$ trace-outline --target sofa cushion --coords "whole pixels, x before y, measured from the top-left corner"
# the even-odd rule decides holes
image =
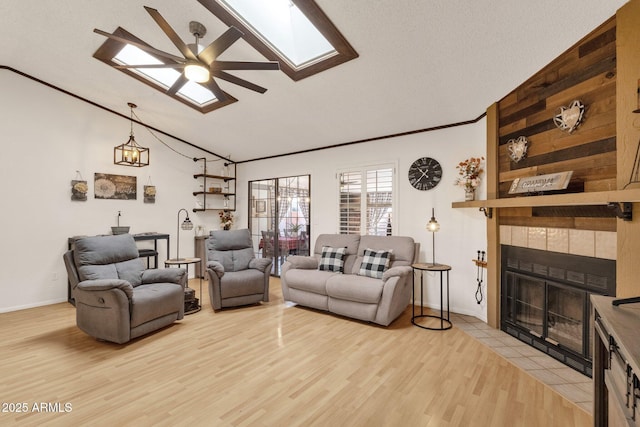
[[[365,303],[378,303],[382,294],[383,286],[383,282],[379,279],[355,275],[334,275],[326,280],[326,293],[331,298],[336,298],[351,301]]]
[[[224,268],[224,272],[231,272],[245,270],[249,268],[249,264],[255,256],[254,252],[252,248],[246,248],[246,249],[219,251],[208,251],[207,256],[207,261],[215,261],[221,264]]]
[[[344,268],[344,257],[346,253],[346,247],[336,248],[325,246],[322,249],[321,257],[318,268],[321,271],[329,271],[342,273]]]
[[[255,269],[249,269],[235,272],[227,272],[224,276],[224,280],[220,282],[221,299],[225,299],[234,297],[251,295],[256,294],[264,294],[265,290],[264,283],[264,273]]]
[[[302,290],[319,294],[326,295],[326,282],[330,277],[340,275],[340,273],[316,270],[310,270],[292,269],[285,272],[286,282],[289,288]]]
[[[370,277],[379,279],[382,278],[383,274],[388,268],[391,257],[391,251],[383,250],[378,251],[367,248],[365,250],[358,274],[362,276]]]
[[[375,250],[393,250],[389,267],[405,265],[411,265],[413,261],[415,249],[414,241],[411,237],[397,236],[361,236],[361,238],[357,253],[357,257],[351,270],[345,269],[346,273],[358,274],[359,270],[364,254],[364,250],[368,248]]]
[[[116,279],[120,278],[128,280],[128,278],[120,277],[116,264],[132,260],[138,259],[138,250],[133,237],[129,234],[121,234],[123,235],[105,236],[94,236],[77,239],[74,243],[75,248],[73,252],[75,265],[77,266],[80,281],[100,279]],[[124,275],[135,274],[130,267],[134,267],[139,264],[140,271],[144,269],[142,262],[138,263],[130,264],[123,268],[129,272]]]
[[[210,261],[216,261],[223,265],[225,272],[245,270],[249,267],[249,263],[255,256],[250,233],[248,229],[240,229],[238,230],[215,230],[210,232],[210,236],[207,240],[207,259]]]
[[[134,289],[131,304],[131,328],[134,328],[145,323],[174,312],[179,313],[184,300],[184,291],[181,285],[170,283],[154,283],[139,286]]]
[[[346,256],[344,259],[344,265],[343,272],[351,272],[357,255],[361,236],[354,234],[322,234],[318,236],[314,245],[314,255],[319,261],[322,253],[322,247],[326,246],[333,247],[347,247]],[[359,268],[359,262],[356,267]]]
[[[139,286],[142,282],[142,275],[144,270],[144,266],[143,262],[141,258],[137,258],[126,261],[120,262],[115,264],[116,269],[118,273],[118,278],[124,280],[128,281],[134,287]]]

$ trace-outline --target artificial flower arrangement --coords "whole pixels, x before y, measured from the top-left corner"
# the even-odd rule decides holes
[[[233,224],[233,213],[230,211],[220,211],[219,214],[221,226],[222,226],[223,230],[230,230]]]
[[[73,190],[77,191],[79,193],[86,194],[88,190],[88,186],[86,182],[84,181],[77,181],[73,186]]]
[[[456,180],[455,184],[462,187],[466,190],[474,190],[479,186],[481,181],[480,177],[484,171],[482,164],[484,157],[472,157],[459,163],[456,167],[459,171],[459,176]]]

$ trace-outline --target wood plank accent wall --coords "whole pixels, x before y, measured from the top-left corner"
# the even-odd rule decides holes
[[[572,170],[573,174],[569,191],[604,191],[616,189],[616,83],[617,79],[616,42],[616,18],[612,17],[587,36],[498,102],[498,198],[513,197],[507,193],[514,178]],[[500,224],[571,228],[610,231],[616,231],[616,220],[611,210],[593,206],[582,206],[578,208],[555,209],[531,207],[525,208],[499,209]],[[571,134],[557,128],[553,121],[561,106],[567,106],[576,99],[581,101],[586,107],[582,124]],[[518,164],[510,160],[507,149],[507,141],[525,135],[529,141],[528,156]]]
[[[640,113],[632,113],[640,107],[639,91],[640,81],[640,0],[632,0],[618,10],[617,47],[619,73],[617,87],[617,135],[618,150],[617,154],[618,172],[618,189],[629,188],[640,188],[640,184],[632,184],[627,186],[634,164],[635,155],[640,139]],[[625,297],[640,296],[640,264],[638,260],[640,256],[640,203],[633,203],[634,221],[624,221],[618,220],[617,239],[617,297]]]

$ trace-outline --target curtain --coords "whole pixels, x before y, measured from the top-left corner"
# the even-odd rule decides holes
[[[368,234],[374,235],[378,235],[378,227],[381,221],[389,212],[392,206],[392,192],[367,192],[367,229],[369,230]],[[382,235],[386,234],[386,222],[384,228],[379,231],[383,234]]]

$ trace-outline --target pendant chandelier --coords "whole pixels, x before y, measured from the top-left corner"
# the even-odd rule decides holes
[[[129,139],[126,143],[114,147],[114,164],[136,167],[143,167],[149,165],[149,149],[141,146],[135,141],[133,130],[133,109],[137,107],[134,103],[127,103],[131,110],[130,121],[131,127]]]

